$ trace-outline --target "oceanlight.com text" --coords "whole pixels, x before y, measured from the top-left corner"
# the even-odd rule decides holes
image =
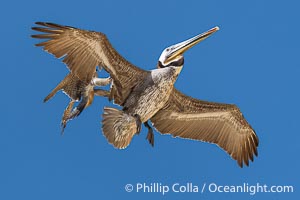
[[[215,183],[209,183],[211,184],[207,185],[207,190],[212,193],[218,192],[219,193],[249,193],[250,195],[254,195],[257,193],[287,193],[292,192],[294,191],[294,187],[290,185],[276,185],[268,186],[267,184],[263,184],[257,183],[253,185],[247,184],[249,183],[244,183],[240,185],[219,185]],[[206,187],[206,185],[205,183],[205,186],[203,187]]]
[[[126,184],[124,188],[126,192],[147,193],[159,193],[163,195],[170,193],[200,193],[198,194],[207,193],[243,193],[251,195],[254,195],[258,193],[290,193],[294,192],[294,187],[291,185],[270,185],[258,183],[255,184],[243,183],[235,185],[222,185],[214,182],[208,183],[205,182],[201,184],[192,183],[192,182],[181,183],[177,182],[169,184],[165,184],[160,182],[155,182],[149,183],[143,182],[139,182],[134,184]]]

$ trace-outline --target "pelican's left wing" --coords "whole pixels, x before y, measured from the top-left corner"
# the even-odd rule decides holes
[[[74,75],[75,74],[81,80],[90,83],[96,70],[96,66],[103,67],[108,72],[113,80],[113,96],[112,96],[117,104],[122,104],[127,97],[129,90],[141,80],[148,72],[133,65],[123,58],[112,46],[107,38],[103,33],[78,29],[73,27],[60,25],[52,23],[40,22],[35,23],[41,27],[32,27],[33,30],[41,32],[46,34],[31,35],[33,38],[46,39],[46,41],[36,44],[36,46],[42,46],[44,50],[52,54],[57,58],[61,58],[64,57],[63,61]]]
[[[219,146],[227,152],[233,159],[237,160],[238,164],[242,167],[244,162],[248,167],[249,159],[253,162],[253,155],[257,155],[258,138],[254,131],[245,119],[239,109],[235,105],[214,103],[203,101],[189,97],[181,93],[174,88],[168,101],[165,107],[155,114],[151,119],[153,125],[160,133],[167,134],[171,134],[175,137],[188,138],[217,144]]]

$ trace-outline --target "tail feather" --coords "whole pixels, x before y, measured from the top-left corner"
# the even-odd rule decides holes
[[[44,101],[44,103],[46,102],[54,96],[59,90],[63,89],[63,87],[64,87],[66,83],[66,79],[67,77],[61,81],[49,94],[45,97],[43,101]]]
[[[55,88],[45,97],[43,101],[44,103],[48,101],[50,99],[60,90],[62,89],[58,87],[57,87]]]
[[[136,119],[132,116],[127,114],[122,111],[115,109],[116,108],[105,107],[104,110],[102,126],[102,131],[104,135],[107,139],[109,143],[110,143],[116,148],[122,149],[127,147],[131,141],[131,140],[133,136],[137,131],[137,123]]]

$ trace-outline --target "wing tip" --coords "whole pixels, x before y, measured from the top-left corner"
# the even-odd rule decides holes
[[[237,161],[240,168],[243,168],[243,162],[239,161]]]
[[[35,34],[30,36],[33,38],[42,39],[44,38],[39,34]]]
[[[42,22],[38,21],[34,23],[37,25],[39,25],[44,26],[45,22]]]
[[[49,22],[41,22],[39,21],[34,23],[37,25],[42,26],[50,28],[53,28],[64,29],[68,28],[68,26],[60,25],[55,23]],[[70,26],[69,28],[71,28]]]

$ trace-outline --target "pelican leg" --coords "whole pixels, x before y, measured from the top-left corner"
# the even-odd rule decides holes
[[[148,124],[148,122],[147,120],[144,124],[148,129],[148,133],[146,139],[148,140],[152,147],[154,147],[154,136],[152,127]]]
[[[100,78],[96,77],[94,78],[93,78],[91,82],[92,82],[92,85],[99,86],[105,86],[111,83],[112,81],[112,79],[110,77],[106,78]]]
[[[137,130],[136,134],[139,134],[141,130],[141,125],[142,123],[139,115],[137,114],[134,115],[134,116],[136,119]]]

